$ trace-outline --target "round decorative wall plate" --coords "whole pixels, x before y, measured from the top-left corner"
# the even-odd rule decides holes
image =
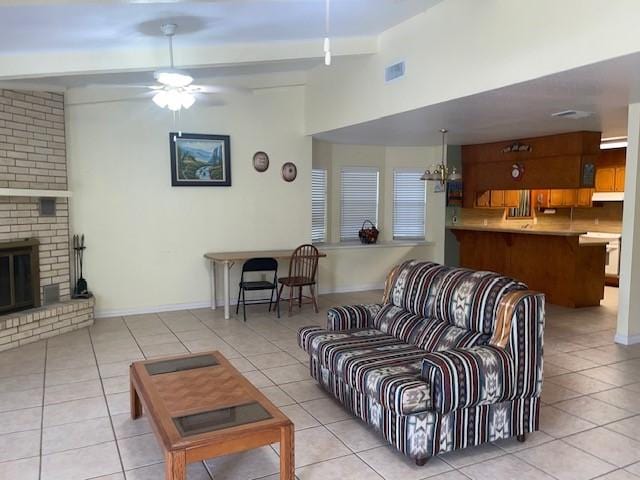
[[[269,165],[269,157],[266,152],[258,151],[253,156],[253,165],[255,170],[259,172],[264,172],[268,169]]]
[[[297,175],[297,168],[295,164],[291,162],[286,162],[282,167],[282,177],[285,181],[290,182],[294,181],[296,179]]]

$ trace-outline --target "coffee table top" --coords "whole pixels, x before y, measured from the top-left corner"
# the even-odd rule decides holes
[[[160,358],[132,363],[130,369],[131,379],[151,419],[151,423],[166,450],[184,449],[206,444],[217,439],[221,441],[235,434],[239,435],[291,424],[290,420],[255,387],[231,365],[221,353],[214,351],[202,353]]]

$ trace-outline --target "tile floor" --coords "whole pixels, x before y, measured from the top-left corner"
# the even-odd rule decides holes
[[[418,467],[388,447],[379,438],[325,395],[308,375],[305,355],[296,345],[296,329],[305,324],[324,323],[324,314],[314,315],[308,307],[289,318],[276,319],[261,306],[251,308],[246,325],[240,319],[222,320],[222,311],[205,309],[99,320],[90,328],[0,354],[0,478],[15,480],[146,480],[163,478],[163,458],[145,417],[135,422],[129,419],[128,364],[134,360],[176,353],[220,350],[293,420],[296,426],[296,462],[298,480],[344,479],[348,480],[493,479],[628,480],[640,478],[640,346],[623,347],[613,343],[617,298],[615,289],[609,289],[602,307],[574,311],[548,305],[545,351],[545,381],[540,431],[521,444],[508,440],[432,458],[425,467]],[[278,451],[274,446],[189,466],[189,480],[245,480],[278,478]],[[380,291],[322,296],[320,306],[378,301]]]

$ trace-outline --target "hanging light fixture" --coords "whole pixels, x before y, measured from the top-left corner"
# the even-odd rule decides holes
[[[329,36],[330,26],[330,0],[325,0],[325,36],[323,44],[324,57],[324,61],[326,66],[331,66],[331,44]]]
[[[445,154],[446,135],[448,131],[447,129],[441,129],[440,131],[442,135],[442,154],[441,163],[437,165],[432,165],[430,169],[425,170],[424,174],[422,175],[421,180],[428,181],[439,181],[443,186],[446,182],[455,181],[459,181],[462,179],[462,175],[457,171],[455,167],[450,170],[446,165]]]

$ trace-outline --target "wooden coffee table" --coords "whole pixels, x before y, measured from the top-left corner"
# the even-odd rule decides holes
[[[294,427],[292,422],[256,388],[234,368],[221,353],[215,351],[203,353],[162,358],[132,363],[130,370],[130,382],[131,415],[134,420],[142,415],[142,407],[146,409],[152,427],[165,452],[166,468],[166,480],[185,480],[188,463],[252,449],[280,442],[280,480],[294,480]]]

